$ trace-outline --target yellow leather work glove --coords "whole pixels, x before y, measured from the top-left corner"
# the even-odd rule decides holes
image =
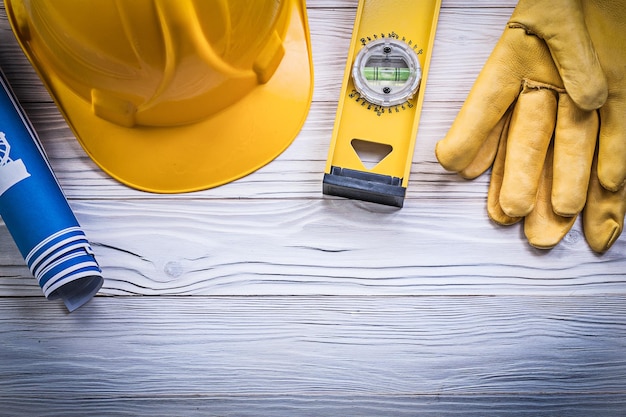
[[[596,112],[586,111],[601,106],[600,150],[597,157],[599,182],[615,192],[601,195],[585,209],[585,234],[591,247],[598,252],[609,248],[591,241],[614,242],[623,227],[624,200],[613,196],[622,192],[626,168],[626,96],[625,58],[626,52],[625,31],[620,28],[626,27],[626,0],[588,1],[556,1],[520,0],[499,43],[490,57],[447,136],[437,144],[436,154],[443,166],[468,178],[478,176],[491,165],[499,143],[498,158],[494,164],[488,202],[489,215],[498,223],[510,224],[527,215],[524,228],[529,242],[535,246],[547,248],[555,245],[571,227],[577,214],[585,203],[598,123]]]
[[[576,126],[581,124],[581,118],[594,119],[594,115],[581,109],[592,110],[604,104],[607,94],[606,80],[585,25],[579,1],[565,0],[520,0],[501,38],[484,66],[457,117],[446,136],[436,145],[436,156],[443,167],[470,179],[479,175],[491,165],[495,156],[496,145],[509,112],[515,113],[510,122],[505,168],[500,193],[500,202],[505,214],[511,217],[527,216],[533,209],[547,150],[558,120],[561,126],[556,132],[554,195],[554,210],[565,216],[575,216],[584,205],[596,135],[581,137]],[[565,177],[555,173],[568,172]]]
[[[583,229],[586,241],[595,252],[603,252],[609,249],[619,237],[623,230],[626,205],[626,0],[588,0],[581,3],[585,22],[607,81],[608,93],[606,101],[599,109],[600,121],[599,139],[595,154],[583,217]],[[551,216],[550,220],[543,221],[541,227],[534,227],[534,239],[554,241],[558,234],[554,230],[564,223],[556,216]],[[552,238],[548,237],[553,232]]]

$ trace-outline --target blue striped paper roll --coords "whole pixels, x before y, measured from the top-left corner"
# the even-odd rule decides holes
[[[53,173],[35,132],[13,94],[3,74],[0,71],[0,82],[3,87],[0,91],[0,215],[32,273],[48,299],[61,298],[70,312],[87,302],[99,291],[103,283],[102,273],[89,243],[70,207]]]

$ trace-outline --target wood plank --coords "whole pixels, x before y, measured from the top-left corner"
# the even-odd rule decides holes
[[[336,294],[340,295],[509,294],[538,294],[549,295],[623,293],[626,279],[626,239],[620,239],[612,250],[601,257],[590,251],[583,237],[581,225],[577,224],[560,245],[551,251],[534,250],[525,241],[520,226],[502,227],[492,224],[484,213],[484,202],[440,198],[410,201],[401,209],[341,199],[301,200],[244,199],[236,201],[221,200],[150,201],[73,201],[72,205],[91,242],[106,279],[102,294],[179,295],[291,295]],[[0,296],[34,295],[39,293],[34,280],[0,277]],[[3,249],[2,264],[18,269],[21,260],[15,248],[11,254],[8,242]],[[0,240],[8,241],[8,231],[0,227]],[[27,277],[27,269],[19,271]]]
[[[503,416],[550,417],[557,416],[580,417],[598,416],[607,417],[623,417],[623,411],[626,407],[626,396],[622,394],[555,394],[474,396],[470,395],[399,395],[361,394],[350,395],[332,394],[315,395],[286,393],[281,395],[193,395],[125,396],[110,398],[93,397],[86,399],[79,396],[71,398],[9,398],[4,401],[0,398],[0,403],[7,415],[23,415],[23,411],[36,413],[37,417],[58,416],[73,416],[82,417],[86,415],[111,416],[134,416],[167,417],[183,415],[187,417],[200,416],[234,416],[247,417],[270,416],[309,416],[376,417],[392,415],[398,417],[420,416],[425,417],[499,417]]]
[[[469,182],[442,170],[433,154],[435,142],[445,134],[512,11],[517,0],[444,0],[406,203],[403,210],[321,196],[321,183],[357,0],[309,0],[308,5],[315,66],[315,94],[309,118],[293,145],[272,163],[248,177],[216,189],[184,195],[156,195],[132,190],[107,177],[84,154],[13,38],[0,4],[0,62],[39,133],[62,185],[104,268],[106,281],[100,296],[69,316],[60,303],[46,301],[0,221],[0,415],[76,416],[91,415],[194,415],[491,416],[513,415],[622,416],[626,407],[626,238],[622,237],[608,254],[596,255],[586,247],[579,222],[554,251],[536,251],[525,243],[520,225],[504,228],[491,223],[484,212],[488,175]]]
[[[205,412],[241,415],[263,414],[263,409],[282,416],[300,409],[311,415],[408,415],[420,409],[436,415],[619,415],[624,409],[626,397],[626,297],[601,295],[577,297],[100,297],[69,316],[61,307],[38,298],[0,299],[0,358],[0,407],[11,415],[70,415],[96,409],[98,414],[196,415]]]

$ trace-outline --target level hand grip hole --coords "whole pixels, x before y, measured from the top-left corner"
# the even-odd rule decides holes
[[[366,168],[371,170],[387,156],[393,151],[393,147],[391,145],[355,138],[351,140],[351,144],[364,166]]]

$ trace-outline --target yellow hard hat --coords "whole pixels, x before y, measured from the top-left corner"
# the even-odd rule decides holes
[[[123,183],[142,190],[167,193],[195,191],[227,183],[250,173],[271,161],[290,145],[304,123],[312,99],[313,73],[308,25],[304,0],[256,0],[247,2],[234,0],[5,0],[5,7],[16,37],[88,155],[105,171]]]

